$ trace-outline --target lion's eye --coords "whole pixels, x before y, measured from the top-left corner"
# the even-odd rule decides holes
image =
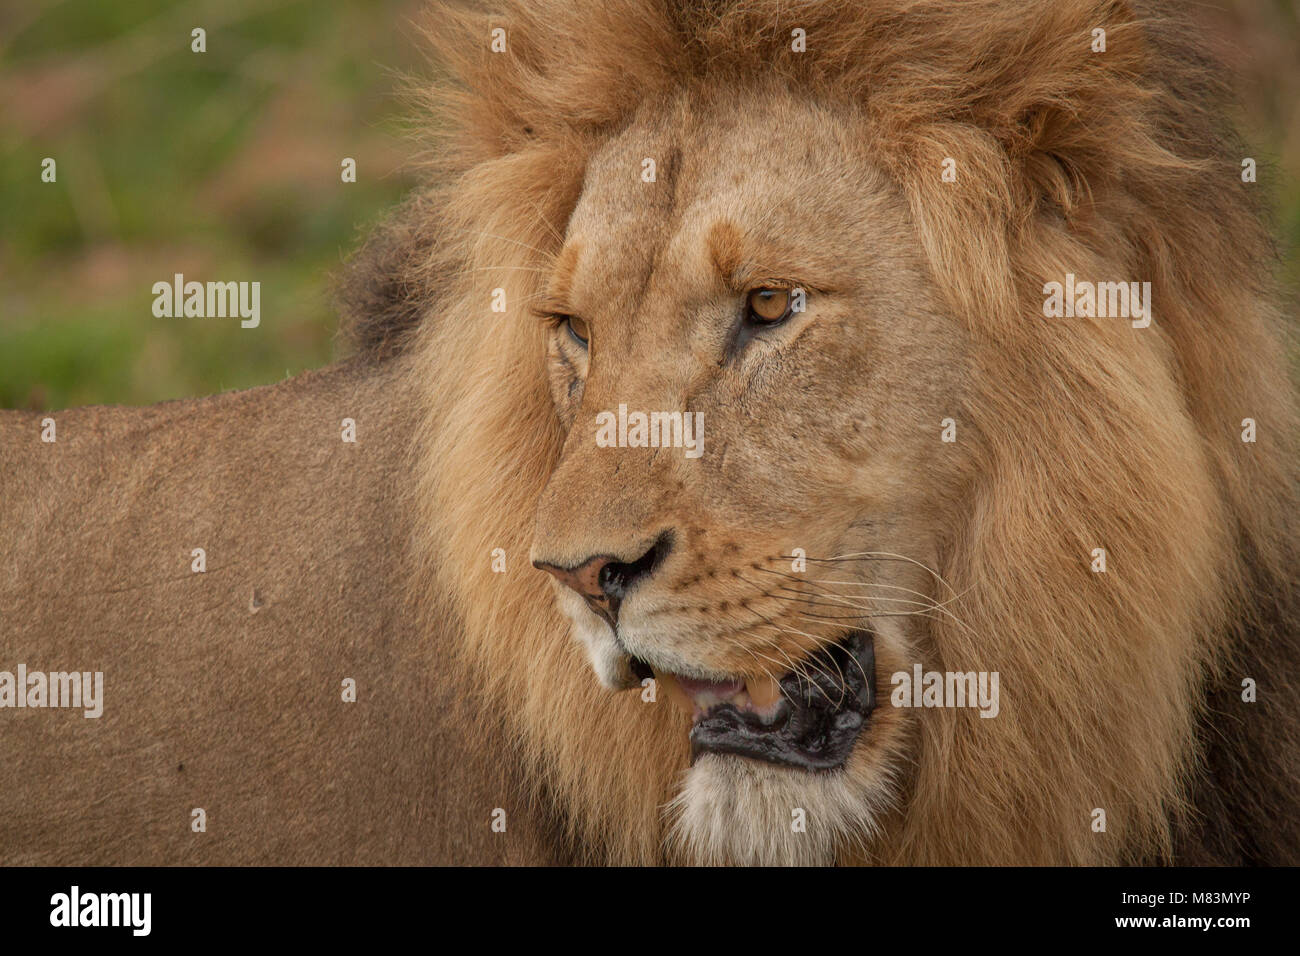
[[[588,344],[589,336],[589,330],[585,321],[576,316],[567,316],[565,320],[565,325],[570,335],[581,345],[585,348]]]
[[[791,310],[791,292],[786,289],[763,288],[753,290],[748,294],[747,310],[750,321],[760,324],[775,324],[783,321],[789,317]]]

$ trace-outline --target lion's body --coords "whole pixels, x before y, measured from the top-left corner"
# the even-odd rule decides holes
[[[482,717],[465,717],[463,688],[443,663],[456,636],[453,622],[416,635],[402,607],[414,388],[397,370],[342,367],[261,389],[144,409],[88,408],[54,413],[56,442],[40,441],[42,415],[7,413],[1,416],[4,564],[0,585],[4,670],[103,672],[103,715],[87,719],[79,709],[4,709],[0,747],[7,781],[0,793],[0,861],[6,864],[537,863],[559,851],[538,840],[506,745]],[[488,830],[490,811],[503,804],[519,815],[505,836]],[[341,421],[356,420],[358,443],[341,441]],[[356,680],[357,703],[343,702],[343,679]],[[206,833],[192,831],[194,808],[206,812]],[[206,551],[206,571],[192,571],[194,547]]]
[[[437,179],[361,256],[347,299],[363,365],[245,394],[152,409],[58,413],[59,444],[39,443],[39,415],[0,418],[5,658],[0,663],[105,671],[105,718],[0,711],[11,782],[0,798],[0,854],[19,861],[824,861],[906,863],[1298,862],[1300,697],[1297,687],[1295,418],[1268,274],[1269,246],[1241,184],[1209,70],[1170,23],[1134,20],[1119,3],[927,3],[699,4],[511,3],[508,54],[489,52],[489,19],[437,20],[437,45],[466,89],[443,104],[451,137]],[[909,667],[1000,672],[1005,699],[996,720],[952,709],[909,713],[882,707],[844,772],[819,779],[707,759],[688,773],[684,718],[598,685],[529,547],[588,554],[634,511],[648,530],[690,501],[700,502],[688,540],[709,563],[724,542],[738,552],[784,521],[820,545],[904,548],[937,571],[953,614],[877,627],[878,697],[889,700],[889,672]],[[605,255],[574,275],[614,303],[629,280],[654,305],[645,318],[666,356],[694,265],[688,240],[708,235],[715,261],[735,230],[719,222],[789,186],[765,157],[727,147],[765,110],[809,146],[790,155],[821,227],[840,229],[821,256],[871,280],[868,306],[838,311],[832,294],[805,335],[830,336],[861,313],[875,348],[785,349],[782,369],[806,367],[801,391],[734,396],[732,405],[770,401],[783,415],[741,417],[726,434],[733,473],[661,463],[623,472],[572,439],[581,401],[616,401],[621,389],[678,400],[636,328],[592,355],[589,380],[565,384],[528,309],[573,231]],[[1066,274],[1152,282],[1155,322],[1044,319],[1041,286]],[[791,474],[819,489],[811,514],[796,495],[740,506],[736,486],[786,483]],[[792,799],[810,809],[816,841],[783,843]],[[829,521],[884,500],[862,543]],[[641,154],[660,156],[663,192],[636,191]],[[836,498],[841,475],[872,477],[871,495]],[[962,437],[938,465],[940,420],[952,416]],[[792,26],[807,30],[808,52],[785,57]],[[934,588],[905,568],[884,587]],[[188,812],[208,809],[209,834],[190,834]],[[833,155],[847,172],[819,182],[815,171]],[[691,655],[720,654],[723,643],[685,640]],[[1087,50],[1097,25],[1108,28],[1108,53]],[[189,572],[191,548],[207,548],[208,571]],[[339,441],[342,418],[358,421],[358,444]],[[343,678],[357,678],[358,703],[339,701]],[[507,809],[507,834],[490,831],[494,808]],[[957,157],[957,183],[939,177],[948,156]],[[1241,441],[1244,418],[1258,423],[1258,441]]]

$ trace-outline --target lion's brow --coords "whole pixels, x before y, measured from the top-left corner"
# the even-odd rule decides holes
[[[547,301],[553,303],[568,303],[571,299],[574,278],[581,252],[582,243],[578,240],[572,240],[563,247],[555,259],[546,294]]]
[[[821,279],[832,279],[825,267],[817,268],[810,264],[797,261],[790,249],[778,244],[745,235],[735,223],[727,219],[720,219],[709,230],[706,241],[710,261],[723,282],[733,291],[740,294],[760,284],[790,285],[829,291],[828,283]],[[820,280],[814,284],[809,280],[815,273]]]

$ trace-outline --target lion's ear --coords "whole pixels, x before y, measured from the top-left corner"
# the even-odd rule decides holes
[[[1159,178],[1150,171],[1187,164],[1161,143],[1169,137],[1152,119],[1156,82],[1147,79],[1162,61],[1154,53],[1146,22],[1138,20],[1129,4],[1116,0],[1057,0],[1031,3],[987,3],[977,20],[955,7],[933,7],[935,42],[924,47],[921,67],[896,60],[881,74],[874,93],[875,111],[891,129],[882,152],[905,189],[921,229],[919,234],[953,308],[988,315],[1010,315],[1015,307],[1011,238],[1043,212],[1071,219],[1115,186],[1121,189],[1135,172],[1147,183]],[[972,256],[982,261],[971,269]]]
[[[1010,164],[1013,180],[1024,190],[1019,198],[1035,203],[1048,202],[1069,216],[1098,184],[1121,174],[1125,163],[1162,163],[1174,159],[1151,138],[1148,115],[1152,92],[1142,78],[1151,65],[1147,34],[1130,5],[1122,0],[1081,2],[1063,1],[1043,4],[1025,25],[1022,37],[1007,39],[1012,43],[999,76],[991,79],[987,97],[977,104],[979,123],[999,140]]]
[[[958,188],[1012,189],[1012,195],[967,196],[964,201],[986,204],[991,212],[1045,200],[1071,213],[1099,177],[1111,176],[1127,156],[1154,151],[1147,120],[1151,85],[1142,80],[1152,66],[1145,26],[1124,0],[1036,0],[1026,3],[973,1],[982,8],[976,17],[967,7],[929,7],[928,37],[911,46],[900,46],[873,69],[877,76],[870,94],[886,124],[900,124],[901,166],[924,164],[923,176],[946,171],[945,183],[956,183]]]

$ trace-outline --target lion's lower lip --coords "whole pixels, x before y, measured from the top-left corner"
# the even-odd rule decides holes
[[[692,763],[704,753],[731,754],[808,771],[830,771],[842,768],[875,704],[873,636],[866,630],[854,630],[841,641],[811,658],[804,674],[789,673],[780,680],[781,699],[769,708],[738,707],[725,699],[696,714],[690,735]],[[694,686],[705,682],[686,682],[683,690],[707,694],[715,688]],[[718,683],[716,697],[727,698],[738,689]]]

